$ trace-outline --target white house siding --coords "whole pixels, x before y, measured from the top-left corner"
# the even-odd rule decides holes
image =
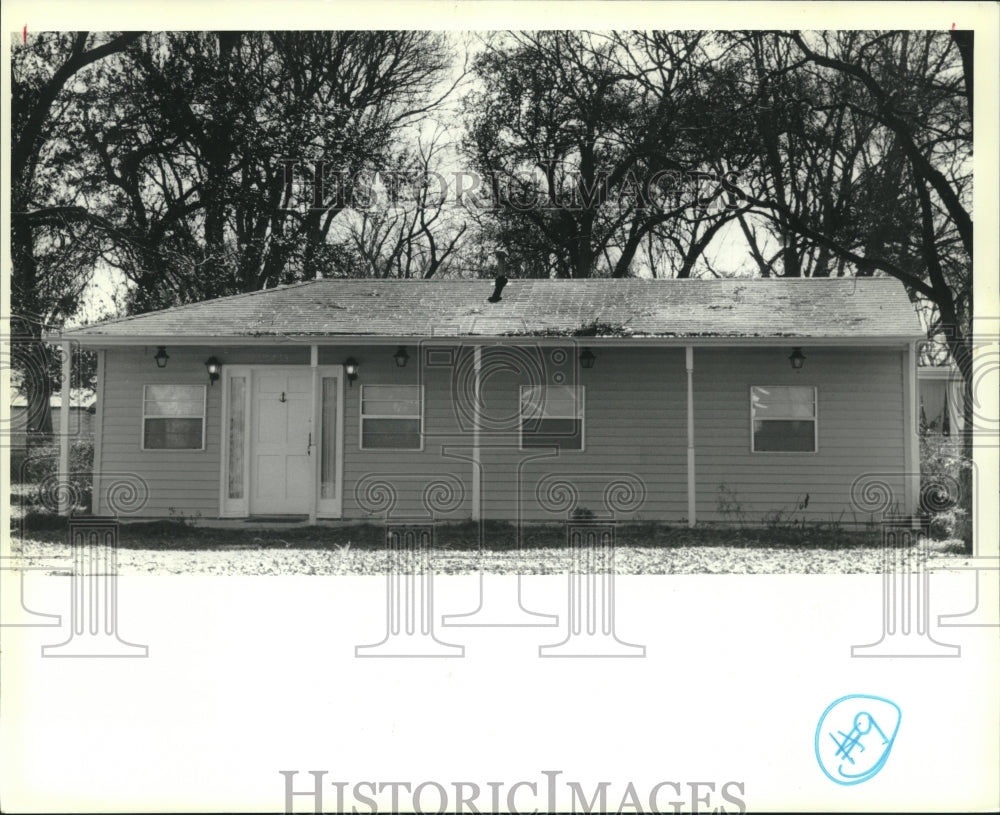
[[[786,517],[854,523],[869,520],[869,515],[851,510],[851,484],[862,474],[899,474],[877,477],[889,484],[901,507],[903,503],[904,439],[903,351],[866,348],[803,348],[806,360],[801,370],[793,370],[788,361],[789,348],[766,349],[694,349],[694,398],[698,521],[737,520],[719,512],[719,488],[723,485],[733,492],[750,520],[763,520],[768,512],[784,511]],[[817,387],[818,453],[751,453],[750,387],[756,385],[800,385]],[[801,510],[795,507],[809,494],[808,508]]]
[[[576,358],[579,348],[525,345],[516,353],[487,342],[482,352],[484,418],[506,426],[481,432],[482,516],[501,520],[562,521],[576,508],[602,515],[613,510],[617,519],[683,521],[687,515],[686,378],[684,348],[593,347],[598,359],[591,370],[582,370]],[[814,520],[865,521],[850,512],[850,486],[862,473],[901,473],[904,467],[902,352],[893,350],[804,348],[807,360],[801,371],[791,370],[786,346],[743,350],[698,347],[693,354],[698,521],[731,521],[717,510],[720,484],[733,491],[752,520],[779,509],[791,510],[808,493],[810,506],[794,515]],[[440,501],[429,508],[437,519],[468,519],[473,513],[473,433],[454,388],[471,387],[472,346],[449,347],[409,344],[410,363],[402,369],[394,364],[395,346],[321,346],[318,364],[340,364],[351,355],[361,364],[359,380],[344,389],[343,518],[386,518],[374,482],[390,484],[395,499],[390,518],[427,517],[428,486]],[[307,341],[277,348],[169,347],[168,367],[158,370],[153,359],[156,347],[107,349],[100,470],[105,473],[137,473],[149,486],[149,501],[140,514],[151,517],[181,514],[218,517],[222,383],[209,387],[205,451],[141,451],[142,385],[151,383],[208,384],[203,360],[214,354],[225,364],[310,364]],[[518,449],[519,386],[540,382],[526,373],[526,359],[533,359],[546,384],[579,384],[585,387],[585,449],[525,463],[519,473],[519,463],[541,451]],[[815,454],[750,453],[749,389],[752,385],[814,385],[818,388],[819,452]],[[423,384],[425,442],[423,451],[361,451],[359,441],[360,386],[375,384]],[[630,502],[622,490],[610,504],[604,498],[610,486],[621,481],[641,485],[642,500]],[[103,480],[98,512],[108,511]],[[888,478],[902,500],[902,479]],[[539,487],[551,500],[538,502]],[[560,500],[575,491],[576,500]]]

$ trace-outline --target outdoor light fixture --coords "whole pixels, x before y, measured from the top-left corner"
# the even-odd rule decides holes
[[[212,356],[205,363],[206,368],[212,385],[220,378],[221,364],[216,357]]]
[[[802,368],[806,358],[802,352],[801,347],[795,347],[788,359],[790,362],[793,369],[798,370]]]
[[[396,366],[401,368],[406,366],[409,359],[409,356],[404,346],[400,346],[393,357],[395,361]]]
[[[165,368],[169,359],[169,357],[164,346],[159,346],[157,352],[154,357],[158,368]]]
[[[587,369],[592,369],[596,361],[596,357],[590,348],[583,348],[579,357],[582,368]]]
[[[353,382],[358,376],[359,363],[352,357],[345,359],[344,366],[345,373],[349,381],[349,385],[353,386]]]

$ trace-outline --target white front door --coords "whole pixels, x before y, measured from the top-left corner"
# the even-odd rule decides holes
[[[286,368],[269,369],[261,367],[254,370],[252,382],[251,422],[251,479],[250,514],[305,514],[311,511],[315,489],[314,442],[312,392],[312,374],[309,368],[290,369]]]

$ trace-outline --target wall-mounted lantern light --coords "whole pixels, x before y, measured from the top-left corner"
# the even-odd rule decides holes
[[[406,366],[409,359],[409,356],[404,346],[400,346],[393,356],[396,366],[401,368]]]
[[[802,368],[806,358],[802,352],[801,347],[795,347],[788,359],[793,369],[798,370]]]
[[[582,368],[587,369],[593,368],[596,360],[596,355],[592,352],[590,348],[583,348],[580,354],[579,358]]]
[[[348,357],[344,363],[344,369],[350,385],[352,386],[354,380],[358,377],[359,363],[352,357]]]
[[[219,379],[221,370],[221,364],[216,357],[212,356],[207,360],[205,362],[206,369],[212,385]]]
[[[169,357],[164,346],[159,346],[157,352],[154,357],[158,368],[165,368],[169,359]]]

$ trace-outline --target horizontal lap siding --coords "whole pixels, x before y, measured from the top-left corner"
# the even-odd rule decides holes
[[[562,451],[555,457],[524,461],[542,451],[518,449],[517,421],[507,432],[484,437],[483,463],[484,469],[484,515],[489,518],[534,521],[562,521],[577,508],[599,515],[613,514],[616,519],[680,519],[686,512],[685,370],[683,349],[596,349],[597,359],[593,368],[585,371],[578,365],[576,351],[567,347],[564,361],[546,348],[542,354],[546,364],[542,367],[548,385],[578,383],[585,387],[584,451]],[[529,375],[502,371],[502,354],[483,352],[484,402],[497,416],[517,416],[520,385],[533,384]],[[613,483],[639,484],[646,496],[638,506],[604,497]]]
[[[471,434],[454,433],[457,424],[450,396],[450,370],[434,369],[422,371],[416,347],[410,347],[411,361],[406,368],[397,368],[393,360],[394,347],[344,346],[320,348],[319,364],[340,364],[351,355],[361,364],[359,380],[344,389],[344,461],[343,514],[345,518],[385,517],[384,512],[370,512],[358,504],[356,492],[365,479],[389,482],[396,497],[392,517],[423,515],[426,492],[438,518],[465,518],[471,515],[471,462],[447,458],[441,447],[460,454],[471,445]],[[243,347],[167,348],[170,358],[166,367],[158,369],[153,358],[157,348],[108,349],[104,391],[102,473],[131,473],[146,483],[150,497],[142,510],[133,514],[150,517],[178,514],[217,517],[219,513],[222,384],[208,388],[205,451],[142,451],[140,444],[143,384],[208,384],[204,361],[214,354],[225,365],[309,365],[309,343],[291,342],[279,348]],[[426,384],[425,429],[428,434],[423,452],[359,450],[360,384]],[[103,481],[98,512],[108,511],[106,496],[109,483]]]
[[[153,358],[156,347],[112,348],[107,350],[103,391],[101,461],[94,464],[100,471],[100,494],[97,513],[111,512],[106,493],[125,474],[144,483],[149,496],[145,506],[129,514],[150,517],[174,515],[217,517],[219,510],[220,419],[222,389],[219,383],[207,389],[205,449],[185,451],[155,450],[145,451],[141,449],[143,389],[146,384],[209,384],[204,362],[213,352],[221,358],[218,349],[169,347],[169,363],[163,368],[158,368]]]
[[[623,512],[612,499],[617,518],[681,519],[686,511],[684,351],[656,349],[600,349],[596,366],[583,372],[572,348],[486,347],[482,350],[481,453],[483,517],[503,520],[560,521],[571,508],[536,500],[539,480],[556,478],[570,482],[579,496],[575,506],[599,513],[606,509],[605,490],[616,480],[640,481],[646,497],[638,508]],[[407,347],[411,362],[402,370],[393,364],[393,347],[321,349],[320,362],[338,363],[353,355],[360,365],[358,382],[346,390],[345,409],[344,516],[348,518],[385,517],[369,487],[375,480],[390,483],[395,494],[394,517],[427,515],[423,491],[434,482],[461,483],[465,495],[453,511],[434,510],[435,518],[468,518],[472,511],[472,428],[468,421],[472,403],[472,349],[427,345]],[[531,461],[538,451],[518,449],[520,384],[552,384],[580,383],[586,386],[585,451],[565,451],[556,458]],[[360,384],[424,384],[425,447],[423,451],[360,450],[359,443]]]
[[[617,518],[680,521],[687,517],[686,376],[683,348],[595,348],[596,365],[583,371],[575,348],[483,348],[482,514],[489,519],[562,521],[575,507],[601,514],[614,509]],[[802,371],[791,370],[785,349],[695,349],[694,353],[694,393],[698,521],[733,521],[719,510],[719,486],[725,484],[753,520],[781,509],[790,511],[808,493],[810,506],[795,517],[851,520],[850,485],[862,473],[902,473],[904,467],[902,353],[875,349],[804,349],[807,358]],[[409,364],[401,369],[394,364],[395,346],[321,346],[319,364],[340,364],[351,355],[361,364],[357,382],[344,389],[343,517],[351,519],[385,518],[387,506],[380,504],[372,482],[386,482],[395,496],[391,517],[469,518],[472,512],[472,429],[470,424],[472,348],[408,345]],[[134,473],[148,484],[149,498],[141,516],[166,516],[173,512],[218,516],[222,386],[209,387],[205,451],[141,451],[140,446],[143,384],[207,384],[204,360],[214,354],[225,364],[309,364],[309,344],[293,343],[278,348],[170,348],[167,368],[155,367],[155,347],[107,350],[102,411],[102,473]],[[814,454],[754,454],[750,452],[750,385],[817,385],[820,453]],[[585,449],[529,461],[541,451],[518,449],[520,384],[577,384],[585,386]],[[360,450],[359,420],[361,384],[424,384],[425,447],[422,451]],[[611,482],[640,482],[646,494],[640,507],[608,506],[604,496]],[[902,502],[902,477],[886,478]],[[105,480],[98,512],[108,512]],[[550,486],[549,499],[538,501],[539,487]],[[560,496],[575,491],[575,501],[561,504]]]
[[[694,350],[694,399],[698,520],[714,521],[737,520],[735,512],[722,512],[720,486],[726,487],[751,521],[779,511],[813,520],[868,521],[866,514],[851,509],[851,485],[860,475],[879,473],[890,486],[901,506],[903,502],[904,436],[903,425],[902,352],[873,349],[804,349],[806,360],[802,370],[793,371],[782,348],[747,350]],[[818,452],[814,454],[751,453],[750,387],[754,385],[800,385],[817,387]],[[808,493],[808,508],[797,508]]]
[[[426,349],[444,350],[441,346],[407,346],[410,359],[405,367],[397,367],[393,358],[395,346],[347,346],[320,349],[320,364],[342,364],[346,358],[353,357],[359,364],[359,378],[344,390],[344,454],[343,517],[353,519],[411,518],[431,517],[442,520],[468,519],[472,513],[471,445],[473,433],[461,431],[451,391],[454,365],[428,363]],[[424,385],[424,449],[419,451],[389,450],[362,450],[360,446],[360,418],[362,385]],[[391,509],[382,502],[382,496],[388,493],[394,495]],[[458,349],[447,350],[456,364],[461,362]],[[471,368],[471,350],[466,350],[467,364]]]

